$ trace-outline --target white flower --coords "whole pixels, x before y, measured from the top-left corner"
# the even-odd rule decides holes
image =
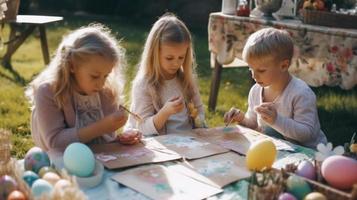
[[[333,155],[342,155],[344,152],[344,148],[341,146],[339,146],[335,147],[332,151],[333,146],[332,143],[328,143],[327,146],[321,143],[317,145],[317,150],[318,150],[315,154],[315,159],[322,162],[323,161],[327,158]]]

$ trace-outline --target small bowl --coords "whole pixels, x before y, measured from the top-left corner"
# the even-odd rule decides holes
[[[104,173],[104,166],[97,160],[96,159],[95,168],[95,169],[92,176],[85,177],[81,177],[75,176],[76,180],[78,184],[81,188],[92,188],[98,185],[102,182],[102,180]]]

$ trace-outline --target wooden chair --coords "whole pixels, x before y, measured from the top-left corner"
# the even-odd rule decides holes
[[[222,69],[225,68],[247,67],[248,67],[248,64],[243,61],[243,60],[236,58],[231,63],[222,65],[217,62],[216,57],[217,56],[211,55],[210,64],[211,64],[211,68],[213,68],[211,85],[209,99],[209,104],[208,102],[209,109],[210,111],[214,111],[215,109],[218,95],[220,82]]]

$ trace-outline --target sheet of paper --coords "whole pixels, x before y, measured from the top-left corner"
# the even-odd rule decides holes
[[[180,155],[168,149],[155,140],[151,139],[143,140],[143,142],[135,145],[124,145],[117,143],[103,144],[99,144],[91,145],[90,147],[95,155],[96,159],[100,161],[106,168],[111,169],[115,169],[133,166],[144,164],[162,162],[180,159],[181,157]]]
[[[159,165],[148,165],[131,169],[118,173],[112,177],[112,179],[145,195],[153,199],[158,200],[164,200],[168,199],[172,200],[193,199],[203,199],[219,193],[224,191],[220,189],[204,183],[198,181],[190,177],[181,174],[167,168],[167,167]]]
[[[195,134],[199,137],[211,143],[213,143],[241,154],[246,155],[250,145],[256,141],[264,139],[269,139],[273,141],[278,150],[294,151],[294,147],[286,142],[276,139],[260,133],[251,129],[240,126],[236,126],[232,127],[219,127],[207,129],[201,129],[196,131]]]
[[[245,157],[232,152],[221,154],[207,157],[195,160],[184,162],[174,165],[167,166],[172,169],[187,176],[191,177],[197,180],[211,185],[217,187],[222,188],[227,185],[231,183],[241,179],[248,178],[251,173],[246,167],[245,161]],[[201,176],[197,176],[198,172]]]
[[[184,134],[167,134],[169,135],[165,135],[154,137],[154,139],[161,143],[164,146],[171,150],[176,152],[186,159],[195,159],[213,155],[228,152],[229,150],[222,147],[201,139],[196,136],[187,134],[183,135]]]

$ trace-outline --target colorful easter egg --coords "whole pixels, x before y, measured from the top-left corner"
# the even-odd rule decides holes
[[[48,172],[52,172],[57,174],[57,171],[53,168],[49,166],[45,166],[41,168],[38,173],[39,177],[41,177],[41,179],[44,175],[45,174]]]
[[[58,180],[59,181],[61,179],[59,175],[57,173],[51,172],[47,172],[42,178],[50,183],[54,186]]]
[[[91,150],[85,145],[81,143],[71,143],[66,149],[64,153],[63,159],[65,168],[72,174],[81,177],[85,177],[90,176],[92,175],[95,168],[95,159],[93,154]]]
[[[297,200],[292,194],[288,193],[283,193],[279,195],[278,200]]]
[[[35,171],[33,172],[38,173],[41,168],[45,166],[50,166],[50,160],[46,152],[41,149],[38,147],[33,147],[26,153],[25,157],[24,166],[25,164],[25,169],[28,170]]]
[[[18,190],[15,190],[11,192],[7,198],[7,200],[25,200],[27,199],[24,193]]]
[[[287,190],[290,193],[294,195],[297,199],[302,200],[307,194],[311,192],[311,189],[308,183],[298,176],[293,175],[289,177],[286,182]]]
[[[15,180],[15,179],[8,175],[4,175],[0,177],[0,199],[6,199],[9,194],[13,191],[17,189],[18,186]]]
[[[323,161],[321,168],[322,175],[329,184],[334,187],[340,189],[348,189],[352,188],[352,185],[357,183],[357,161],[351,158],[350,158],[343,156],[338,155],[334,155],[329,157]]]
[[[249,170],[256,170],[260,171],[265,168],[271,168],[271,167],[275,160],[277,153],[276,147],[272,141],[267,139],[263,139],[265,140],[261,140],[257,141],[251,145],[247,153],[246,158],[246,163]]]
[[[45,180],[41,179],[37,179],[33,184],[31,188],[31,191],[34,197],[37,198],[41,196],[41,195],[46,193],[50,194],[53,188],[51,184]]]
[[[326,196],[318,192],[312,192],[305,196],[304,200],[327,200]]]
[[[300,176],[304,177],[308,179],[315,180],[316,178],[316,170],[312,163],[309,161],[305,160],[301,162],[300,162],[295,173],[296,174]]]
[[[71,182],[65,179],[61,179],[58,181],[57,182],[54,187],[56,190],[62,190],[64,188],[68,187],[72,185]]]
[[[32,186],[33,182],[37,180],[38,178],[39,180],[39,176],[35,173],[32,171],[25,171],[22,177],[23,179],[28,185],[30,187]]]

